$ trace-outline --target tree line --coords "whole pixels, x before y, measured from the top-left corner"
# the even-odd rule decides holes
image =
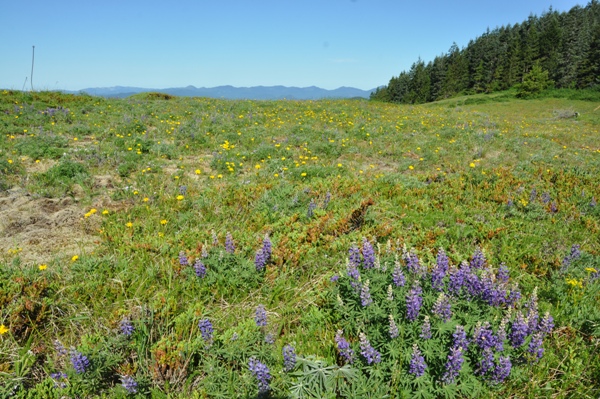
[[[426,63],[420,58],[412,64],[410,70],[401,72],[399,76],[391,78],[387,86],[382,86],[371,94],[371,99],[400,103],[424,103],[463,94],[488,93],[504,90],[521,85],[529,79],[539,77],[541,72],[546,77],[547,83],[559,88],[600,88],[600,0],[592,0],[584,7],[576,6],[567,12],[557,12],[551,8],[540,16],[531,15],[524,22],[488,30],[481,36],[469,42],[467,46],[461,49],[454,43],[447,52]]]

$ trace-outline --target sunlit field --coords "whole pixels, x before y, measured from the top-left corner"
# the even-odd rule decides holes
[[[0,97],[0,397],[68,397],[279,398],[596,397],[600,396],[600,108],[598,103],[563,99],[519,100],[479,95],[414,106],[359,100],[281,101],[233,101],[199,98],[176,98],[154,92],[119,100],[45,92],[2,91]]]

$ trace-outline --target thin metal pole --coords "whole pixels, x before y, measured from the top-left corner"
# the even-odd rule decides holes
[[[32,62],[31,75],[30,79],[31,87],[32,92],[33,90],[33,79],[34,63],[35,47],[33,44],[32,53]]]

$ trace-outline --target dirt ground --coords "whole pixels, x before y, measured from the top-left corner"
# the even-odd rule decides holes
[[[0,256],[8,261],[16,256],[20,257],[22,264],[36,264],[47,263],[56,258],[65,258],[93,251],[98,241],[98,231],[94,223],[84,219],[85,210],[70,197],[60,198],[37,198],[18,187],[0,193]]]

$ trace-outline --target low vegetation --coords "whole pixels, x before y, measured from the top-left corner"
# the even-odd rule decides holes
[[[292,101],[233,101],[141,95],[115,100],[56,93],[2,91],[0,99],[0,397],[71,397],[278,398],[597,397],[600,393],[600,205],[600,145],[600,111],[597,103],[567,96],[517,99],[513,91],[462,97],[416,106],[354,100]]]

